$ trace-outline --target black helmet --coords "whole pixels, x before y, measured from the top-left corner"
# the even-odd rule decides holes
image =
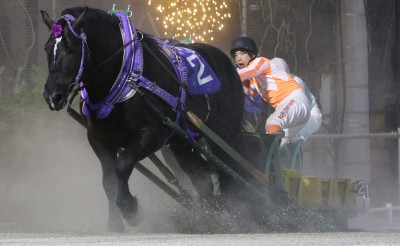
[[[232,43],[230,52],[231,56],[234,56],[235,52],[239,50],[246,50],[256,55],[257,55],[257,46],[253,39],[252,39],[248,37],[236,37],[238,38],[234,39]]]

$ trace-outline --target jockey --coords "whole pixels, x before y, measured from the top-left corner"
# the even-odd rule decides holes
[[[286,72],[290,74],[295,81],[300,85],[301,85],[309,101],[311,107],[309,119],[306,124],[291,140],[292,142],[300,140],[305,141],[307,140],[309,136],[318,131],[321,125],[322,119],[322,114],[317,104],[315,96],[311,93],[309,89],[302,79],[295,75],[291,73],[287,64],[282,58],[275,57],[270,61],[274,64],[278,66]]]
[[[276,110],[267,118],[265,128],[267,134],[273,134],[288,128],[289,131],[285,131],[285,136],[281,143],[281,148],[302,129],[308,121],[310,114],[310,104],[302,88],[289,74],[266,58],[257,55],[257,47],[255,43],[251,38],[245,37],[239,37],[233,40],[230,53],[234,60],[239,74],[243,84],[245,94],[249,96],[254,96],[261,95],[262,98]]]

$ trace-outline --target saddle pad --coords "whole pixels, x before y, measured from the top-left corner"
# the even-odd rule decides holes
[[[261,96],[260,95],[256,95],[258,96],[250,98],[248,96],[244,97],[244,108],[246,112],[253,113],[262,113],[262,111],[263,105],[262,107],[263,102],[262,102],[263,100]]]
[[[177,54],[184,63],[187,73],[187,82],[190,94],[196,95],[200,95],[212,93],[219,91],[221,86],[218,78],[214,72],[203,57],[198,53],[190,49],[182,47],[175,47],[177,51]]]

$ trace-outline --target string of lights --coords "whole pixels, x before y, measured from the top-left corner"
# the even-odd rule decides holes
[[[184,39],[188,39],[194,42],[211,42],[215,39],[213,35],[215,31],[221,31],[224,27],[223,21],[231,16],[229,12],[228,6],[224,1],[216,0],[183,0],[163,1],[149,0],[147,5],[155,6],[157,11],[159,14],[156,18],[156,20],[161,22],[165,31],[164,32],[165,36],[174,38],[179,40]]]

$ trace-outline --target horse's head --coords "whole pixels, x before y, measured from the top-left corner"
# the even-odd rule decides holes
[[[82,29],[85,11],[76,19],[70,15],[65,15],[54,21],[50,18],[47,12],[41,10],[42,18],[44,22],[51,31],[51,35],[46,44],[44,49],[47,54],[49,73],[45,86],[43,95],[51,110],[60,110],[65,107],[71,87],[74,83],[78,83],[81,75],[82,75],[84,54],[84,43],[87,41]]]

